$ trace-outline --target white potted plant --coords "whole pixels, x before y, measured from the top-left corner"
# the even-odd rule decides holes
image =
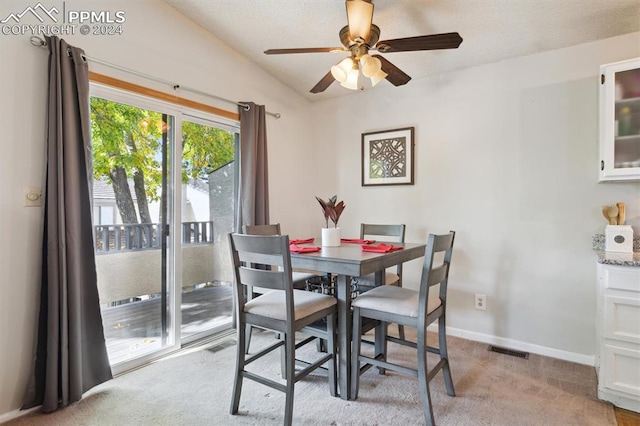
[[[326,246],[330,247],[335,246],[340,246],[340,229],[337,225],[340,217],[345,207],[346,207],[343,201],[337,202],[337,196],[335,195],[326,201],[316,196],[317,201],[319,202],[322,208],[325,220],[326,227],[322,229],[322,246]],[[330,229],[329,225],[329,221],[330,219],[334,226]]]

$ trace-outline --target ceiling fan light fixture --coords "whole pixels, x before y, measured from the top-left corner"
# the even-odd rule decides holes
[[[374,5],[368,1],[362,0],[346,0],[346,5],[349,31],[351,40],[354,42],[360,42],[365,43],[369,41]]]
[[[372,87],[376,86],[379,82],[385,79],[388,75],[389,74],[385,73],[382,69],[380,69],[372,76],[371,77]],[[378,58],[373,58],[376,59]]]
[[[336,65],[335,65],[331,67],[331,74],[335,80],[341,83],[347,80],[347,75],[341,68]]]
[[[346,73],[339,67],[339,66],[335,65],[331,67],[331,74],[335,80],[341,83],[345,81],[347,77]]]
[[[369,54],[366,54],[361,57],[360,61],[362,66],[362,71],[364,76],[370,78],[376,74],[380,70],[382,65],[380,60],[378,58],[370,56]]]
[[[341,82],[341,86],[351,90],[358,90],[361,86],[361,74],[358,68],[354,66],[348,73],[346,81]]]
[[[349,57],[344,59],[339,63],[331,67],[331,73],[335,80],[339,81],[341,84],[347,80],[348,74],[353,67],[353,60]]]

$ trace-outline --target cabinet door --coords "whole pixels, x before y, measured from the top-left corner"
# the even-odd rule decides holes
[[[640,370],[638,366],[640,363],[640,350],[632,349],[611,345],[605,345],[604,352],[605,373],[601,383],[606,388],[612,389],[629,395],[640,396]]]
[[[601,75],[599,95],[600,145],[600,181],[631,180],[640,180],[640,58],[600,66]]]
[[[640,299],[606,295],[605,298],[605,338],[614,339],[633,343],[640,344]],[[640,363],[638,366],[640,370]]]

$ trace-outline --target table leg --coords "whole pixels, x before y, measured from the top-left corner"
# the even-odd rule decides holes
[[[379,358],[382,354],[386,354],[386,338],[387,326],[383,327],[382,325],[377,325],[375,331],[375,344],[374,348],[375,358]],[[375,272],[375,286],[377,287],[385,284],[384,281],[385,270]],[[385,375],[385,368],[378,368],[380,374]],[[384,360],[386,361],[386,356],[384,356]]]
[[[376,271],[374,276],[375,278],[375,284],[373,284],[377,287],[378,286],[384,285],[384,281],[385,271],[383,270],[379,271]]]
[[[351,277],[344,275],[337,275],[337,282],[338,320],[338,367],[339,365],[338,376],[340,393],[340,397],[346,400],[351,399],[350,390],[351,354],[351,330],[352,326],[351,303]]]

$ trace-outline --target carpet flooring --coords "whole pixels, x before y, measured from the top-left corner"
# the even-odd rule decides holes
[[[249,380],[245,380],[238,415],[229,415],[229,409],[233,377],[235,344],[227,343],[213,347],[190,349],[120,376],[89,391],[81,401],[51,414],[31,413],[6,423],[6,426],[32,425],[277,425],[283,422],[284,394]],[[595,426],[616,425],[613,405],[596,399],[596,375],[595,368],[531,354],[527,359],[488,351],[485,344],[449,336],[449,350],[456,397],[447,397],[441,373],[431,381],[431,392],[437,425],[494,425],[498,426],[529,425]],[[383,376],[373,368],[362,374],[359,398],[352,402],[329,396],[327,380],[322,374],[311,375],[296,384],[294,408],[294,425],[424,425],[416,379],[391,372]],[[274,354],[273,358],[251,364],[254,370],[278,379],[280,374],[279,354]],[[412,349],[389,344],[389,359],[396,359],[409,366],[416,362]],[[272,333],[260,332],[254,335],[252,349],[265,345],[273,338]],[[309,360],[316,356],[314,344],[301,355]],[[438,341],[434,335],[429,337],[432,345]],[[430,366],[436,360],[429,354]]]

